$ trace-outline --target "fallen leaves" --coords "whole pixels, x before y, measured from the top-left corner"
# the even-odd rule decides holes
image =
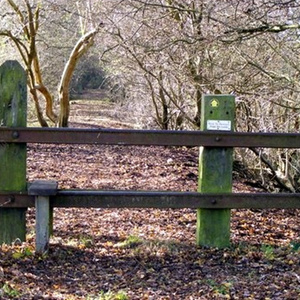
[[[6,255],[6,265],[4,269],[5,283],[10,285],[11,291],[16,291],[25,298],[36,293],[43,295],[50,295],[53,299],[85,299],[89,296],[107,293],[112,294],[122,290],[129,299],[144,299],[140,296],[158,299],[182,299],[217,298],[240,299],[246,297],[256,299],[261,297],[270,299],[291,297],[296,300],[299,295],[299,267],[300,251],[293,252],[289,247],[275,247],[271,248],[247,244],[235,245],[228,249],[223,250],[211,249],[198,249],[191,243],[183,243],[172,240],[168,241],[144,239],[133,236],[128,236],[129,245],[119,244],[125,241],[112,238],[97,235],[94,240],[94,247],[87,249],[82,249],[65,245],[67,241],[67,233],[60,244],[52,244],[50,254],[42,259],[35,256],[30,258],[30,262],[19,259],[12,259],[12,253],[1,251],[1,262]],[[268,256],[268,251],[272,251],[272,257]],[[30,292],[24,288],[29,285]],[[288,263],[292,259],[294,264]],[[5,290],[9,292],[6,285]]]

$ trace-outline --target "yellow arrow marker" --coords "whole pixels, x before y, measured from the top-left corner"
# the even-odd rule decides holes
[[[216,99],[212,99],[211,102],[211,107],[217,108],[219,105],[219,101]]]

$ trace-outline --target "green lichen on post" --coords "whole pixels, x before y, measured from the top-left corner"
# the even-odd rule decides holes
[[[227,193],[232,191],[232,180],[233,148],[219,148],[201,147],[199,159],[199,175],[198,192],[205,193]],[[223,248],[230,245],[230,209],[197,209],[197,245],[202,246]],[[201,130],[205,131],[210,130],[219,130],[232,131],[234,124],[234,117],[235,109],[234,96],[228,95],[204,95],[202,99],[201,118]]]
[[[26,127],[27,111],[27,86],[26,73],[18,62],[14,61],[6,61],[0,68],[0,126],[11,127]],[[17,191],[26,190],[26,144],[0,144],[0,191]],[[5,243],[10,244],[16,240],[25,241],[26,231],[26,209],[22,208],[2,208],[0,210],[0,243]]]

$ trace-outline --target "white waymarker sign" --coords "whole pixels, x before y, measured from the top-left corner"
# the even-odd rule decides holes
[[[226,131],[230,131],[231,129],[231,121],[229,120],[207,120],[207,130],[215,130]]]

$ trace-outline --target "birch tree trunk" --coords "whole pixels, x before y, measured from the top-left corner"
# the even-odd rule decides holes
[[[77,43],[73,49],[67,62],[64,69],[61,79],[58,91],[59,93],[60,113],[59,118],[59,122],[58,127],[68,127],[68,122],[70,110],[69,97],[69,86],[77,63],[79,59],[93,44],[95,35],[97,34],[98,30],[94,29],[83,36]]]

